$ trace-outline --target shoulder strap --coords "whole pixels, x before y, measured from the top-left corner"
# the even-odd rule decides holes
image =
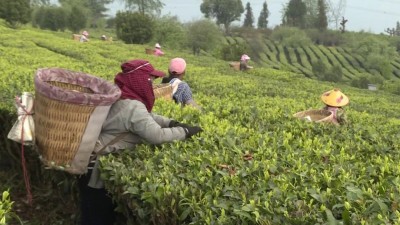
[[[107,147],[116,143],[121,140],[128,134],[130,133],[128,132],[124,132],[126,133],[122,133],[118,135],[112,140],[101,148],[96,154],[97,155],[101,155],[101,154],[105,149]]]

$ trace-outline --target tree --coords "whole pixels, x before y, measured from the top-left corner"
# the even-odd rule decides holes
[[[87,21],[88,19],[86,15],[85,10],[78,6],[73,6],[69,15],[68,24],[68,28],[72,31],[76,33],[80,31],[82,29],[86,27]]]
[[[243,27],[252,27],[253,29],[254,18],[251,6],[250,7],[250,2],[247,2],[246,7],[246,11]]]
[[[137,9],[141,14],[143,14],[147,13],[152,14],[155,12],[156,14],[160,14],[162,9],[164,5],[161,0],[120,0],[120,1],[125,3],[129,11],[133,11]]]
[[[86,7],[90,10],[91,14],[91,21],[90,23],[91,27],[97,27],[97,23],[99,19],[104,18],[108,15],[105,14],[106,11],[107,13],[108,9],[105,5],[113,2],[113,0],[86,0],[86,4],[85,2]]]
[[[137,12],[134,13],[130,12],[118,12],[116,15],[116,31],[117,37],[123,41],[128,44],[142,44],[146,43],[150,41],[153,35],[154,23],[152,19],[148,16]]]
[[[155,26],[153,39],[153,43],[159,43],[163,46],[167,46],[169,48],[179,49],[180,48],[186,47],[186,43],[187,39],[185,27],[181,24],[176,16],[163,16],[155,21]]]
[[[328,13],[329,21],[333,21],[335,24],[335,29],[339,29],[339,22],[342,17],[343,17],[345,9],[346,4],[346,0],[327,0],[326,4],[327,4]],[[335,6],[333,2],[337,2],[337,4]]]
[[[263,4],[263,7],[260,13],[258,20],[258,28],[261,29],[266,29],[268,25],[269,10],[268,9],[267,3],[266,0]]]
[[[90,23],[89,25],[92,27],[97,27],[98,21],[101,19],[106,17],[107,15],[104,13],[108,11],[108,8],[106,8],[106,5],[113,2],[115,0],[59,0],[60,4],[64,7],[69,8],[71,11],[73,7],[80,7],[81,9],[82,10],[86,12],[86,18]]]
[[[324,0],[318,0],[318,11],[316,24],[316,28],[322,31],[322,30],[326,30],[328,25],[326,11],[326,5]]]
[[[32,21],[33,25],[36,26],[40,27],[42,29],[48,29],[54,31],[55,31],[59,30],[64,31],[67,26],[68,14],[68,13],[65,8],[61,7],[49,6],[51,7],[43,7],[43,6],[35,10]]]
[[[188,29],[188,43],[189,47],[191,47],[193,51],[193,54],[197,55],[201,52],[199,51],[202,50],[206,51],[214,48],[218,42],[222,37],[222,35],[220,31],[216,25],[212,22],[209,20],[200,20],[189,24]]]
[[[285,25],[303,28],[305,27],[305,18],[307,11],[307,9],[305,3],[301,0],[290,0],[286,8],[284,15],[284,19],[283,24]]]
[[[0,18],[4,19],[10,26],[16,28],[17,26],[21,24],[25,24],[29,22],[31,18],[31,14],[30,1],[28,0],[0,0]]]
[[[229,27],[231,23],[236,20],[240,20],[241,15],[244,11],[244,9],[241,0],[204,0],[200,7],[201,12],[205,15],[206,18],[216,18],[216,23],[219,25],[224,25],[226,33],[229,33]]]

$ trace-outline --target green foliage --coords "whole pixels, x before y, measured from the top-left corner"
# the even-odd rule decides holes
[[[305,31],[295,27],[279,27],[278,29],[274,30],[274,31],[271,36],[271,39],[280,43],[283,45],[293,47],[299,47],[304,46],[302,47],[309,46],[311,43],[311,39],[306,35]]]
[[[41,28],[42,29],[46,29],[54,31],[58,31],[59,30],[63,31],[67,28],[68,22],[69,13],[65,8],[61,7],[49,6],[51,7],[41,7],[36,9],[33,14],[32,24]]]
[[[268,26],[268,22],[269,12],[267,3],[266,0],[263,4],[263,7],[258,18],[258,22],[257,27],[260,29],[266,29]]]
[[[154,14],[158,15],[161,13],[161,9],[162,9],[164,5],[161,0],[144,0],[146,1],[140,0],[120,0],[124,2],[125,2],[127,7],[129,11],[133,11],[132,12],[136,10],[142,14],[150,14],[150,15]]]
[[[0,200],[0,225],[6,225],[11,213],[13,203],[10,199],[9,193],[8,191],[4,191],[2,194],[2,198]]]
[[[325,62],[320,59],[317,60],[319,61],[312,62],[311,67],[312,65],[312,70],[313,74],[321,80],[323,80],[325,76],[325,74],[329,67],[328,66]]]
[[[212,21],[208,20],[199,20],[194,22],[193,22],[188,25],[188,43],[189,47],[193,50],[193,54],[199,54],[201,49],[202,50],[206,51],[214,49],[221,39],[222,37],[221,31],[219,29]]]
[[[399,81],[387,80],[388,81],[384,81],[380,88],[383,90],[384,90],[397,95],[400,95],[400,83]]]
[[[364,60],[364,65],[369,69],[374,69],[378,71],[383,77],[388,78],[390,77],[393,70],[392,66],[388,60],[393,58],[397,54],[396,49],[392,46],[390,44],[386,37],[373,35],[363,34],[346,34],[346,42],[348,46],[351,50],[353,54],[360,55]]]
[[[11,202],[9,190],[5,191],[3,191],[3,192],[0,199],[0,225],[16,224],[16,223],[12,223],[10,222],[15,222],[15,220],[19,222],[18,224],[20,224],[22,225],[23,223],[17,214],[16,214],[12,211],[14,202],[12,200]],[[13,219],[14,219],[14,221],[10,220]]]
[[[315,27],[321,31],[326,30],[328,25],[328,21],[326,13],[326,5],[325,0],[318,0],[318,10],[317,19],[315,23]]]
[[[290,0],[284,12],[283,23],[284,25],[302,28],[306,28],[306,22],[305,18],[307,11],[307,9],[305,3],[301,0]]]
[[[241,15],[244,11],[244,9],[241,0],[203,0],[203,2],[200,7],[201,12],[205,15],[206,18],[216,18],[216,22],[219,26],[220,24],[224,25],[225,29],[226,32],[229,33],[229,27],[232,21],[240,20]]]
[[[71,9],[71,11],[68,17],[68,28],[72,31],[76,33],[80,31],[81,29],[85,28],[88,20],[88,18],[85,13],[85,10],[78,6],[73,6]]]
[[[247,43],[235,41],[235,43],[221,45],[223,46],[218,48],[220,48],[218,58],[229,61],[238,61],[240,58],[242,54],[250,52],[249,51],[249,47]]]
[[[183,25],[183,24],[179,22],[178,18],[174,16],[164,16],[155,20],[155,25],[153,38],[151,43],[159,43],[163,46],[172,49],[182,49],[187,46],[187,31]]]
[[[314,43],[318,45],[331,46],[338,46],[343,44],[344,40],[343,35],[339,32],[341,31],[327,30],[321,31],[317,29],[307,29],[306,32],[312,41]]]
[[[0,18],[4,19],[11,27],[15,28],[19,26],[20,24],[24,24],[28,23],[31,19],[31,15],[30,0],[0,0]]]
[[[101,28],[102,19],[104,19],[107,15],[104,13],[108,11],[108,10],[106,7],[106,5],[111,3],[115,0],[86,0],[85,7],[89,10],[91,15],[90,18],[90,27],[95,27],[95,28],[99,27]]]
[[[118,12],[116,16],[116,29],[117,37],[123,41],[128,44],[143,44],[149,42],[153,36],[153,32],[154,22],[149,16],[136,12],[135,13],[129,12]]]
[[[227,67],[226,62],[211,57],[193,56],[183,52],[172,52],[183,56],[190,64],[187,79],[191,86],[196,99],[203,107],[202,112],[160,100],[156,101],[154,112],[187,123],[200,125],[205,131],[189,140],[170,143],[157,147],[141,145],[136,148],[106,156],[101,159],[102,175],[120,210],[129,218],[131,224],[223,224],[396,224],[400,218],[398,210],[400,184],[399,179],[400,142],[398,112],[400,101],[397,96],[378,91],[373,93],[356,89],[345,85],[315,81],[293,73],[258,67],[244,74],[234,72]],[[1,132],[0,151],[18,152],[18,147],[13,146],[5,139],[8,129],[3,126],[14,121],[9,115],[16,115],[12,99],[19,91],[34,91],[32,76],[37,68],[50,67],[61,67],[90,73],[111,81],[119,68],[120,63],[126,59],[146,57],[142,45],[126,45],[120,42],[107,43],[95,40],[83,45],[69,40],[57,33],[28,29],[15,30],[0,26],[2,37],[0,48],[0,61],[3,77],[0,81],[1,96],[0,111]],[[293,113],[307,109],[321,107],[320,94],[331,89],[339,85],[352,102],[345,108],[349,123],[340,127],[317,123],[310,123],[294,118]],[[168,67],[169,58],[158,57],[151,60],[156,68]],[[38,166],[31,170],[37,176],[32,181],[48,180]],[[47,223],[26,222],[32,224],[61,224],[63,217],[53,214],[58,219]],[[32,154],[29,161],[34,160],[35,151],[25,151]],[[285,47],[274,45],[271,51]],[[64,206],[65,202],[59,201],[54,204]],[[5,157],[9,160],[17,157]]]
[[[351,81],[351,85],[354,87],[355,87],[363,89],[368,89],[368,84],[372,83],[369,80],[369,76],[365,75],[363,76],[362,76],[358,78]]]
[[[252,10],[250,3],[249,1],[246,5],[246,12],[244,21],[243,26],[244,27],[254,27],[253,22],[254,24],[254,18]]]
[[[312,71],[315,76],[320,80],[334,82],[339,82],[341,81],[343,76],[343,72],[341,66],[337,65],[332,66],[328,65],[323,61],[319,58],[318,61],[312,63]]]

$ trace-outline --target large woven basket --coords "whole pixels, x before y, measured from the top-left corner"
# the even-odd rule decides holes
[[[332,122],[333,120],[333,115],[331,111],[320,109],[310,109],[312,110],[308,110],[295,113],[293,116],[297,118],[308,120],[308,119],[312,121],[313,122],[318,122],[316,123],[323,122]]]
[[[80,39],[81,35],[77,34],[73,34],[72,37],[72,39],[76,41],[80,41]]]
[[[145,51],[146,54],[153,55],[154,54],[154,50],[152,49],[146,48]]]
[[[121,93],[119,88],[112,84],[100,78],[88,74],[56,68],[38,69],[35,78],[35,109],[34,119],[36,131],[35,135],[35,143],[41,159],[47,167],[65,170],[74,174],[80,174],[86,172],[86,167],[90,156],[100,133],[102,125],[112,104],[119,99]]]
[[[229,63],[230,67],[234,68],[236,70],[240,70],[240,62],[236,61],[238,62],[231,62]]]
[[[153,85],[153,89],[155,97],[158,98],[163,98],[167,100],[172,100],[172,93],[173,89],[171,85],[169,83],[165,83],[163,84],[157,84]]]

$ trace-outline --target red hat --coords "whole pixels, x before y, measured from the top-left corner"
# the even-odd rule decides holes
[[[128,73],[139,70],[144,72],[148,72],[150,75],[158,77],[164,77],[165,75],[165,73],[161,71],[154,69],[154,68],[148,61],[144,60],[133,60],[126,62],[121,65],[121,70],[122,68],[123,73]]]

